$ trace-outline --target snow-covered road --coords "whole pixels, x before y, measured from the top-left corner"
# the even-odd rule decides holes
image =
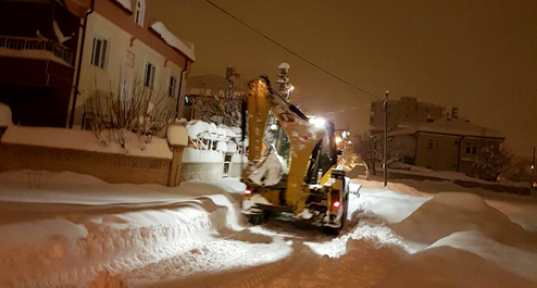
[[[189,182],[176,189],[147,185],[111,185],[87,176],[68,173],[53,173],[40,175],[40,185],[29,184],[34,172],[0,173],[0,287],[283,287],[537,287],[537,239],[532,231],[535,224],[533,214],[537,207],[535,199],[484,199],[474,194],[452,192],[435,194],[439,191],[457,191],[451,186],[424,188],[424,183],[393,184],[382,190],[376,182],[364,182],[360,197],[352,195],[350,201],[350,223],[337,238],[325,236],[316,229],[298,224],[275,220],[261,226],[249,227],[239,214],[239,202],[244,186],[231,178],[209,183]],[[526,206],[517,205],[522,200]]]

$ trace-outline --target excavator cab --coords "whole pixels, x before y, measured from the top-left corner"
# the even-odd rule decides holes
[[[243,208],[243,212],[253,224],[260,224],[272,216],[287,214],[292,218],[323,227],[323,231],[337,234],[346,221],[348,208],[348,183],[343,170],[337,168],[337,146],[335,140],[335,124],[318,117],[308,117],[271,88],[267,78],[250,82],[247,104],[248,110],[249,162],[243,173],[242,180],[247,186]],[[275,121],[268,121],[273,117]]]

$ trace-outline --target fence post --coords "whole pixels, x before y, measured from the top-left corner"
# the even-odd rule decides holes
[[[180,124],[172,123],[167,128],[166,134],[168,142],[171,147],[173,154],[171,165],[170,167],[169,180],[168,187],[175,187],[180,184],[181,176],[181,171],[183,152],[188,143],[188,132],[186,127]]]

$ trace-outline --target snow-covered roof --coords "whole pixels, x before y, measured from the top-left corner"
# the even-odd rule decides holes
[[[158,21],[150,25],[150,28],[155,32],[160,35],[160,36],[167,44],[181,52],[189,58],[190,60],[195,61],[194,45],[190,42],[184,41],[175,36],[172,32],[170,32],[162,22]]]
[[[478,125],[461,120],[452,118],[453,119],[443,119],[430,123],[412,126],[410,125],[405,125],[405,128],[390,132],[390,136],[405,135],[420,133],[426,133],[443,134],[461,136],[471,137],[494,138],[504,139],[506,138],[504,134],[498,131]]]
[[[112,0],[112,1],[117,3],[121,6],[127,10],[132,12],[131,1],[129,0]]]

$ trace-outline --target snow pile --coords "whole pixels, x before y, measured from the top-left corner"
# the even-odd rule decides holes
[[[183,41],[178,38],[171,32],[167,28],[162,22],[158,21],[150,25],[150,28],[162,37],[162,38],[167,44],[176,49],[184,54],[193,61],[195,61],[194,44],[184,41]]]
[[[47,173],[41,188],[29,188],[25,180],[26,172],[0,173],[0,202],[2,213],[16,212],[25,218],[10,217],[0,222],[0,287],[84,287],[91,283],[92,287],[125,287],[125,279],[136,278],[129,271],[145,268],[155,263],[181,255],[192,257],[195,253],[189,252],[215,240],[215,235],[232,235],[241,229],[236,195],[242,195],[244,184],[226,179],[212,183],[184,182],[178,189],[154,185],[119,185],[107,184],[92,177],[70,173]],[[183,267],[176,276],[183,277],[201,271],[193,267]],[[274,261],[288,254],[289,250],[284,249],[268,258],[260,257],[267,261]],[[259,244],[251,249],[264,250],[281,244]],[[230,265],[213,260],[218,270]],[[117,204],[100,198],[106,194]],[[212,248],[208,246],[206,254],[213,255]],[[58,205],[55,200],[60,200],[63,205]],[[102,194],[95,194],[93,188]],[[27,192],[22,190],[25,184]],[[151,209],[143,209],[144,205]]]
[[[523,245],[527,240],[527,234],[519,225],[512,223],[508,217],[497,210],[488,206],[486,202],[479,196],[466,193],[455,193],[451,192],[438,194],[429,201],[426,202],[409,217],[398,223],[392,225],[392,228],[407,239],[421,244],[430,245],[437,241],[454,233],[464,231],[479,231],[485,236],[498,242],[515,246]],[[421,233],[414,233],[419,229]]]
[[[278,184],[282,178],[287,169],[283,160],[275,151],[271,149],[268,153],[259,163],[254,166],[252,166],[248,169],[252,169],[251,173],[249,173],[249,180],[259,185],[264,186],[269,186]]]
[[[0,126],[9,126],[13,125],[12,118],[12,113],[10,108],[8,105],[1,103],[0,104]]]
[[[153,137],[150,143],[147,143],[133,132],[127,131],[102,131],[98,139],[93,132],[89,131],[47,127],[34,127],[10,126],[4,134],[1,141],[6,144],[14,144],[34,146],[40,146],[54,148],[80,150],[105,153],[120,154],[129,154],[135,156],[169,159],[173,158],[173,153],[169,148],[166,140],[161,138]],[[119,133],[124,134],[121,138],[125,140],[124,147],[114,139]]]
[[[171,145],[183,146],[187,146],[188,142],[188,131],[185,126],[181,125],[175,125],[171,124],[173,125],[168,125],[166,132],[166,137]]]
[[[183,150],[183,163],[224,163],[224,154],[218,151],[208,150],[200,150],[188,147]]]
[[[221,124],[217,126],[213,123],[208,123],[201,120],[193,120],[188,122],[186,126],[188,130],[189,137],[193,140],[201,139],[214,140],[220,140],[233,139],[237,140],[241,137],[242,133],[240,127],[229,127],[225,125]]]

